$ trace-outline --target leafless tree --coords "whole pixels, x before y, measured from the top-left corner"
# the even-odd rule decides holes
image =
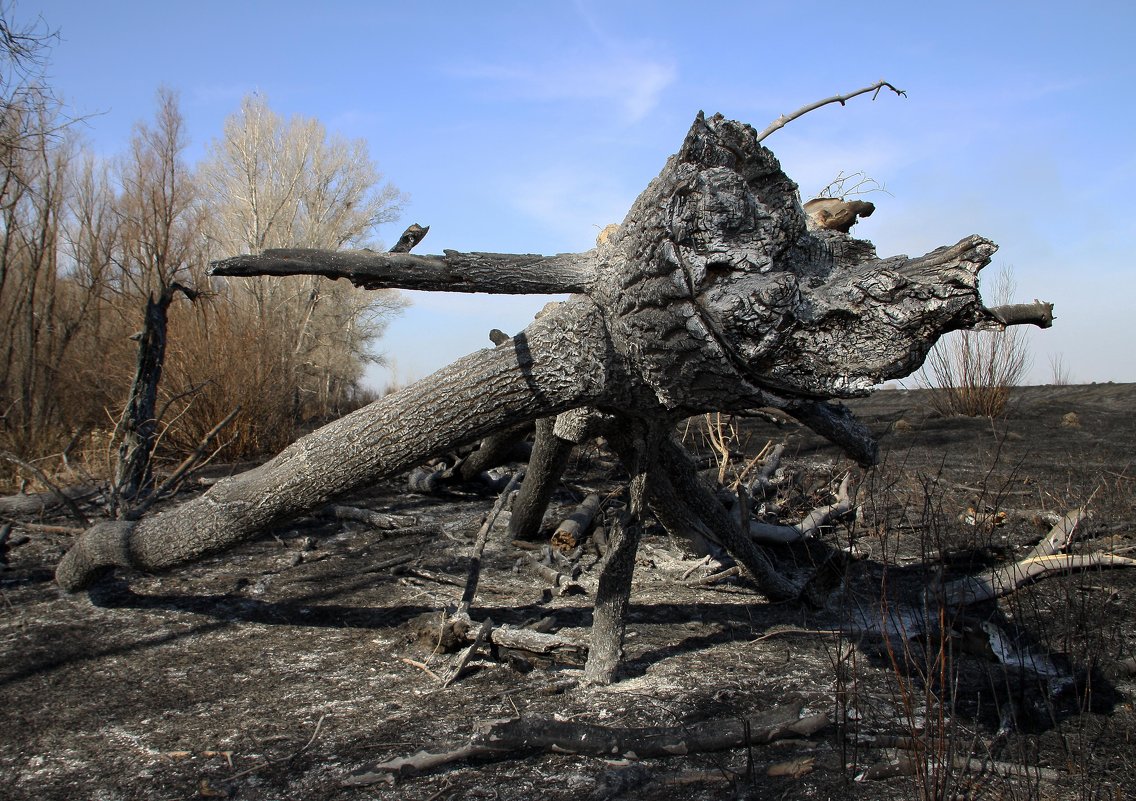
[[[118,426],[119,441],[112,499],[129,505],[149,491],[152,480],[152,457],[158,434],[158,390],[165,362],[169,307],[179,292],[195,299],[196,291],[180,281],[187,280],[195,260],[200,266],[203,254],[200,248],[201,208],[195,203],[196,187],[191,173],[181,155],[188,142],[174,92],[162,88],[158,94],[158,106],[154,124],[137,124],[128,154],[119,165],[117,284],[125,295],[136,297],[145,308],[139,340],[137,366],[125,410]]]
[[[369,156],[365,142],[330,134],[318,120],[299,116],[285,120],[271,110],[262,95],[246,96],[239,111],[227,120],[222,136],[213,142],[200,174],[210,211],[209,236],[219,254],[260,252],[273,247],[340,248],[366,246],[378,226],[398,218],[407,197],[383,179]],[[369,293],[315,276],[303,276],[284,282],[253,278],[228,288],[235,303],[249,308],[277,338],[274,357],[263,365],[266,370],[281,368],[300,379],[295,412],[306,406],[314,417],[332,414],[357,384],[371,344],[381,334],[388,318],[405,304],[395,292]]]
[[[59,399],[50,389],[60,362],[76,331],[70,325],[59,326],[57,316],[65,311],[60,304],[57,254],[71,146],[55,139],[58,126],[57,107],[48,95],[29,90],[6,100],[0,127],[0,343],[0,395],[2,428],[7,448],[27,455],[51,425]]]

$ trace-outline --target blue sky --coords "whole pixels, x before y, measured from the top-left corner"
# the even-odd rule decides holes
[[[879,210],[854,230],[885,254],[919,254],[972,233],[984,234],[1002,246],[990,270],[1013,268],[1019,302],[1039,298],[1056,303],[1055,328],[1030,333],[1034,383],[1048,382],[1051,358],[1061,358],[1074,381],[1135,381],[1133,215],[1123,199],[1136,188],[1136,55],[1136,4],[1128,2],[837,3],[803,2],[434,2],[216,2],[172,3],[72,0],[17,0],[17,20],[40,15],[62,34],[51,55],[50,81],[77,114],[92,114],[83,127],[92,147],[109,155],[123,151],[135,121],[151,118],[159,84],[179,90],[196,160],[248,91],[261,91],[277,113],[316,116],[335,132],[366,139],[384,175],[412,197],[405,217],[379,233],[389,243],[412,221],[432,226],[421,253],[445,249],[550,253],[587,250],[603,225],[621,220],[633,200],[676,149],[699,109],[763,127],[783,112],[885,78],[908,92],[908,97],[861,98],[811,113],[765,140],[806,195],[842,172],[864,171],[890,192],[871,196]],[[420,377],[488,342],[488,329],[520,330],[547,299],[412,293],[413,304],[379,345],[395,360],[399,379]]]

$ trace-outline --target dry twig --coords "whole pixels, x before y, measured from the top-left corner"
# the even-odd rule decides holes
[[[481,560],[491,529],[511,494],[525,474],[525,469],[519,469],[512,477],[498,498],[492,510],[476,535],[465,587],[458,611],[459,614],[467,614],[475,596],[480,573]]]

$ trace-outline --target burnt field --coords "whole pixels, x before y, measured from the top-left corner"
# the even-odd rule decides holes
[[[804,428],[749,418],[732,430],[730,470],[738,470],[769,441],[786,446],[767,506],[785,523],[829,502],[843,475],[853,469],[856,511],[823,528],[814,541],[772,549],[784,572],[830,571],[821,603],[769,603],[742,577],[707,578],[713,571],[657,526],[649,526],[638,554],[623,673],[612,686],[587,687],[581,681],[600,556],[590,539],[571,559],[533,567],[541,552],[506,541],[502,515],[490,535],[471,618],[511,630],[547,634],[558,646],[546,653],[497,643],[477,648],[460,674],[453,675],[468,642],[450,643],[444,615],[463,595],[471,545],[497,493],[471,484],[433,495],[409,493],[401,476],[341,502],[397,517],[390,528],[316,515],[189,567],[162,575],[122,574],[80,595],[66,596],[52,583],[53,568],[72,540],[66,515],[13,518],[0,584],[0,797],[7,799],[457,799],[982,798],[1136,798],[1129,781],[1136,751],[1136,569],[1096,567],[1041,578],[994,600],[956,608],[935,602],[941,584],[1013,563],[1029,552],[1065,513],[1085,507],[1070,553],[1136,557],[1136,384],[1018,388],[1002,419],[944,417],[932,411],[925,392],[887,391],[849,404],[881,440],[881,465],[865,474]],[[589,735],[623,737],[622,746],[604,756],[554,752],[534,740],[501,743],[496,754],[462,754],[480,725],[515,718],[539,725],[587,725]],[[579,450],[554,504],[564,516],[589,492],[614,506],[625,478],[609,453],[594,445]],[[675,745],[666,757],[642,757],[648,727],[666,727]],[[692,422],[685,442],[719,472],[700,420]],[[763,743],[763,724],[822,721]],[[717,751],[698,747],[736,726],[743,742]],[[449,758],[392,770],[422,750]]]

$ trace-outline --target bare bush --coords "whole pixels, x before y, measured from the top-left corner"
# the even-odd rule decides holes
[[[1051,372],[1050,384],[1054,386],[1066,386],[1072,383],[1071,374],[1062,354],[1058,353],[1050,356],[1049,361]]]
[[[945,415],[983,416],[994,417],[1005,413],[1011,388],[1020,384],[1032,361],[1025,336],[1019,328],[1007,328],[1000,331],[957,331],[947,335],[931,350],[917,381],[933,389],[932,404],[936,410]],[[997,303],[1008,303],[1015,287],[1012,270],[1006,267],[996,277],[992,295]]]

